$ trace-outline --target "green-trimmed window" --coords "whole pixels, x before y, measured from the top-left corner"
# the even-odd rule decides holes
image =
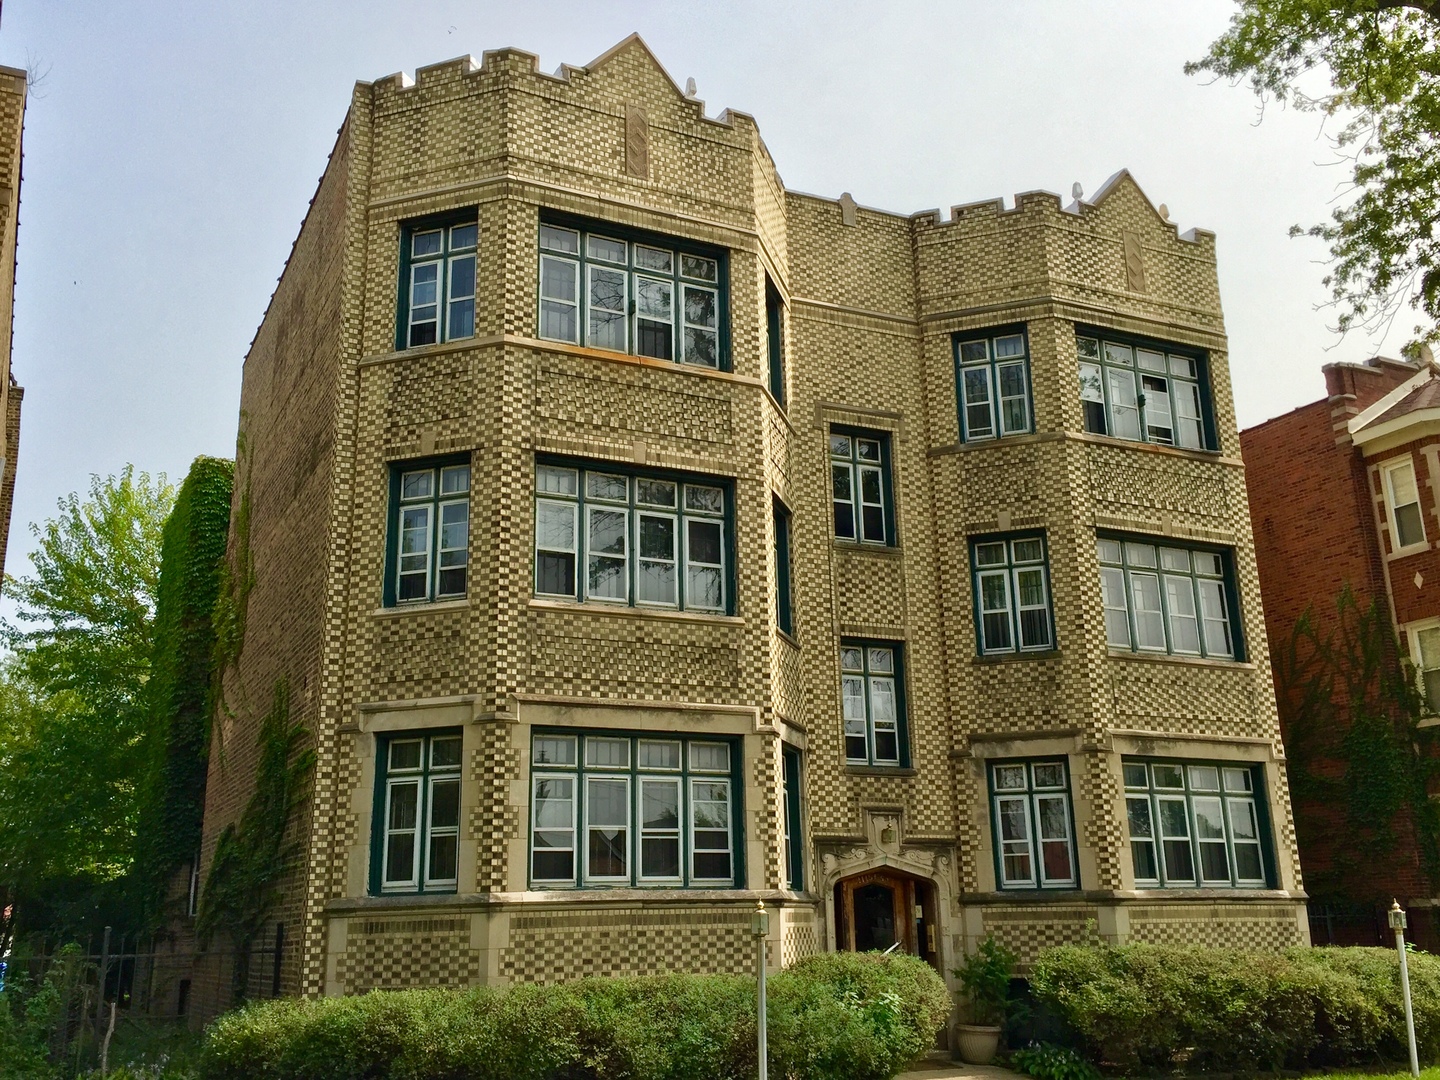
[[[767,273],[766,280],[766,325],[767,339],[768,385],[773,397],[783,410],[786,404],[786,380],[784,358],[784,333],[785,313],[783,300]]]
[[[1077,334],[1080,385],[1085,431],[1119,438],[1194,449],[1214,449],[1207,429],[1206,357],[1203,353],[1080,330]]]
[[[437,463],[401,463],[391,466],[391,510],[385,594],[386,605],[460,599],[466,595],[468,569],[470,477],[470,466],[467,459],[453,459]]]
[[[458,863],[462,737],[458,731],[388,734],[377,740],[377,769],[372,858],[372,891],[379,893],[455,892],[458,880]]]
[[[1136,887],[1266,887],[1269,882],[1267,823],[1264,817],[1261,766],[1231,762],[1126,760],[1122,761],[1130,842]]]
[[[989,768],[990,790],[998,885],[1002,889],[1074,888],[1079,886],[1067,760],[1060,757],[992,763]]]
[[[731,492],[728,484],[670,474],[639,474],[603,466],[538,463],[536,469],[535,595],[543,597],[715,613],[728,613],[732,607],[730,523]]]
[[[889,439],[885,434],[855,429],[832,427],[829,436],[829,455],[832,484],[832,503],[834,535],[838,539],[878,545],[894,545],[895,537]]]
[[[1111,648],[1225,659],[1244,659],[1239,635],[1232,562],[1229,551],[1196,548],[1102,535],[1097,540],[1107,641]]]
[[[774,544],[773,565],[775,580],[776,620],[778,628],[788,634],[794,634],[792,601],[791,556],[791,513],[778,498],[772,498]]]
[[[411,224],[402,227],[401,290],[401,314],[398,345],[401,349],[472,337],[475,331],[477,228],[474,211],[470,211],[459,222],[454,219]]]
[[[804,854],[803,821],[801,805],[801,755],[799,749],[785,745],[782,750],[783,779],[784,783],[783,806],[784,843],[786,855],[786,882],[790,889],[800,891],[804,889]]]
[[[979,652],[983,655],[1050,650],[1056,648],[1048,576],[1047,554],[1044,534],[1034,534],[976,538],[971,540],[971,560],[976,610]]]
[[[532,736],[530,880],[537,888],[659,886],[664,887],[727,888],[741,883],[740,865],[739,746],[734,740],[651,734],[543,731]]]
[[[539,337],[715,369],[728,369],[725,326],[726,261],[721,251],[670,238],[648,236],[602,223],[583,224],[543,220],[539,227],[540,300]]]
[[[842,640],[840,650],[843,722],[846,760],[849,764],[887,766],[909,765],[904,700],[901,649],[898,643],[854,640]]]
[[[1033,431],[1027,338],[1023,327],[1013,327],[976,336],[966,334],[956,335],[954,342],[961,435],[968,443]]]

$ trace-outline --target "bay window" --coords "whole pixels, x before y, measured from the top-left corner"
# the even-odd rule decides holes
[[[1206,430],[1204,381],[1205,367],[1203,354],[1083,332],[1076,335],[1084,429],[1089,432],[1130,440],[1195,449],[1214,449]]]
[[[971,543],[971,562],[977,609],[978,645],[982,655],[1055,649],[1045,542],[1043,534],[975,539]]]
[[[1102,599],[1108,645],[1115,649],[1226,659],[1243,659],[1236,615],[1233,571],[1229,552],[1194,548],[1103,535],[1097,539]]]
[[[1005,332],[970,338],[958,335],[954,342],[962,440],[968,442],[1026,433],[1032,429],[1027,344],[1023,326]]]
[[[1126,759],[1123,763],[1127,822],[1136,887],[1150,887],[1267,887],[1267,839],[1264,834],[1263,803],[1259,800],[1260,766],[1241,763],[1183,761],[1147,761]]]
[[[372,857],[372,892],[385,893],[455,892],[458,880],[458,867],[462,736],[456,731],[411,733],[384,736],[377,743],[376,813]]]

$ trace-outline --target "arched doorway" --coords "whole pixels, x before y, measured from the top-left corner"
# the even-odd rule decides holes
[[[940,970],[937,891],[932,882],[885,867],[840,880],[835,887],[836,944],[839,949],[854,951],[903,951],[920,957]]]

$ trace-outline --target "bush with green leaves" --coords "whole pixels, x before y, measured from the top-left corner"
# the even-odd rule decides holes
[[[1397,957],[1392,950],[1363,948],[1298,948],[1279,954],[1190,947],[1128,946],[1066,946],[1041,953],[1029,976],[1035,998],[1053,1007],[1081,1038],[1094,1061],[1126,1071],[1238,1072],[1372,1064],[1406,1059],[1406,1036]],[[1440,958],[1415,952],[1409,963],[1420,1061],[1440,1061]]]
[[[208,1080],[400,1080],[739,1080],[756,1073],[755,985],[748,977],[677,975],[634,978],[601,978],[507,989],[375,991],[363,996],[256,1003],[221,1017],[208,1031],[200,1074]],[[841,953],[810,957],[769,979],[769,1074],[777,1080],[888,1080],[931,1045],[949,1013],[950,998],[940,977],[913,957]]]
[[[1010,1063],[1017,1071],[1040,1080],[1101,1080],[1101,1073],[1093,1063],[1073,1048],[1061,1047],[1046,1043],[1038,1043],[1010,1053]]]

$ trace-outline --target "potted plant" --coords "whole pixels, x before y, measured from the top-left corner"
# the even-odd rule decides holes
[[[1009,986],[1017,961],[1016,955],[989,934],[953,973],[962,985],[969,1000],[969,1023],[958,1024],[956,1028],[959,1054],[964,1061],[971,1064],[987,1065],[993,1061],[997,1053],[1002,1027],[1010,1010]]]

